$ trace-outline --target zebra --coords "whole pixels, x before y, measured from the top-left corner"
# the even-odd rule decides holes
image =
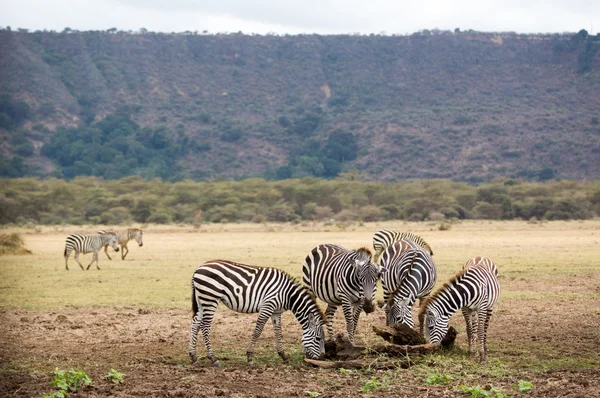
[[[328,305],[325,313],[327,320],[327,327],[329,338],[333,340],[333,318],[338,306],[341,305],[344,313],[349,342],[353,343],[356,330],[361,310],[368,314],[374,310],[373,302],[376,292],[377,282],[383,269],[371,261],[371,252],[367,247],[351,251],[339,246],[331,244],[323,244],[314,248],[306,257],[303,266],[303,282],[316,296]]]
[[[198,267],[193,274],[192,283],[192,303],[193,315],[190,334],[189,353],[192,363],[196,363],[196,341],[199,328],[202,333],[208,356],[214,366],[221,366],[212,350],[210,340],[210,331],[217,306],[221,301],[229,308],[238,312],[259,314],[247,354],[248,363],[252,366],[254,346],[269,318],[271,318],[275,332],[277,353],[286,363],[290,359],[283,350],[282,343],[281,314],[287,310],[292,310],[302,328],[302,342],[307,358],[318,359],[324,355],[324,334],[323,327],[325,320],[323,313],[308,290],[287,273],[275,268],[257,267],[224,260],[212,260]]]
[[[421,303],[432,291],[436,282],[437,270],[432,258],[428,252],[418,247],[412,247],[405,241],[397,241],[386,249],[381,258],[381,265],[389,271],[382,276],[382,283],[387,325],[407,324],[411,329],[414,325],[411,310],[418,297]],[[419,332],[423,335],[424,316],[419,315]]]
[[[98,234],[113,233],[117,236],[118,243],[121,247],[122,251],[121,252],[122,261],[125,258],[129,251],[127,247],[127,243],[134,238],[140,247],[144,246],[143,245],[143,230],[135,228],[129,228],[131,229],[119,230],[111,230],[113,229],[99,231]],[[108,243],[104,247],[105,253],[109,260],[112,260],[107,251],[108,247]]]
[[[481,363],[487,362],[487,349],[486,336],[493,307],[498,300],[500,292],[500,286],[497,277],[498,273],[496,265],[488,258],[479,256],[468,260],[459,272],[432,295],[424,300],[419,313],[425,315],[427,324],[425,336],[431,343],[439,343],[447,332],[449,319],[455,312],[461,309],[466,323],[466,327],[469,344],[469,356],[473,358],[478,350]],[[476,347],[479,340],[479,350]]]
[[[93,252],[93,260],[86,268],[88,271],[90,267],[95,261],[97,269],[100,269],[98,263],[98,252],[104,245],[110,245],[117,253],[119,249],[117,242],[117,236],[113,233],[105,233],[103,234],[93,235],[71,234],[66,239],[64,254],[66,270],[69,270],[68,265],[68,259],[72,251],[75,251],[75,261],[78,263],[82,270],[84,269],[83,265],[79,262],[78,257],[80,253],[86,254],[92,252]]]
[[[415,243],[425,250],[429,252],[430,256],[434,254],[430,246],[419,236],[410,232],[399,232],[391,230],[387,230],[383,229],[375,233],[373,237],[373,246],[375,250],[374,261],[377,262],[385,249],[393,243],[399,240],[409,240]]]

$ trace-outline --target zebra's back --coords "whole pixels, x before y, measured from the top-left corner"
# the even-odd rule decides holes
[[[229,308],[237,312],[250,313],[259,312],[261,305],[267,300],[276,297],[280,292],[279,287],[290,277],[284,272],[274,268],[264,268],[241,264],[225,260],[214,260],[206,263],[197,268],[193,277],[193,285],[200,298],[211,301],[221,301]]]
[[[382,265],[389,270],[382,277],[382,285],[385,298],[394,291],[397,291],[404,287],[414,294],[414,298],[420,298],[429,295],[433,289],[436,282],[437,274],[436,266],[428,252],[419,247],[410,247],[406,250],[403,250],[405,246],[400,242],[395,242],[392,246],[388,247],[382,258]]]
[[[68,251],[74,250],[83,254],[86,254],[98,249],[101,245],[101,240],[99,235],[95,235],[71,234],[66,238],[65,251],[65,256]]]
[[[373,235],[373,245],[375,252],[375,260],[378,260],[388,247],[397,241],[404,240],[412,241],[421,248],[427,251],[430,255],[434,255],[432,249],[426,241],[418,235],[411,232],[401,232],[390,230],[380,230]]]

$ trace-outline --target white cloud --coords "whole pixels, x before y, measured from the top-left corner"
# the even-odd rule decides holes
[[[0,25],[33,29],[61,30],[65,27],[82,30],[107,29],[113,27],[123,30],[137,30],[142,27],[152,31],[180,32],[188,30],[193,31],[262,33],[355,33],[410,33],[423,29],[437,29],[452,30],[456,28],[486,31],[549,32],[577,31],[583,28],[594,34],[600,27],[600,1],[574,0],[536,0],[532,1],[516,0],[464,0],[460,1],[426,0],[420,2],[393,0],[253,0],[219,0],[215,1],[173,0],[168,1],[160,0],[0,0]]]

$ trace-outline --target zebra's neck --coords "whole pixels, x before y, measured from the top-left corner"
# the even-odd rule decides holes
[[[287,286],[282,287],[282,290],[285,290],[283,305],[285,309],[289,309],[296,317],[303,327],[306,321],[307,322],[309,313],[313,313],[318,316],[322,316],[316,302],[307,289],[295,282],[288,279],[286,282]]]
[[[470,304],[472,297],[471,290],[466,282],[463,278],[457,278],[457,279],[446,285],[439,291],[435,295],[430,298],[427,304],[427,309],[436,309],[440,315],[451,316],[461,308]]]

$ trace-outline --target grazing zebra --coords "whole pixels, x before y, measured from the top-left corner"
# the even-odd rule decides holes
[[[497,267],[491,260],[485,257],[476,257],[469,260],[457,274],[423,302],[420,313],[426,316],[426,328],[425,337],[432,343],[439,343],[447,332],[449,319],[455,312],[461,309],[466,323],[467,335],[469,343],[469,356],[474,357],[477,350],[476,345],[479,340],[479,358],[484,364],[487,360],[487,349],[486,336],[493,307],[498,300],[500,288],[497,276]]]
[[[127,243],[134,238],[140,247],[144,246],[143,245],[143,233],[141,229],[133,228],[135,229],[115,230],[103,230],[98,232],[98,234],[113,233],[117,236],[118,243],[121,247],[122,251],[121,252],[122,261],[125,258],[129,251],[127,247]],[[109,260],[112,260],[107,251],[108,247],[108,243],[104,247],[105,253]]]
[[[259,313],[258,318],[247,353],[248,362],[252,365],[254,345],[269,318],[271,318],[275,332],[277,353],[287,363],[288,357],[283,350],[282,343],[281,314],[287,310],[292,310],[302,328],[302,342],[306,355],[314,360],[324,355],[324,338],[323,325],[325,321],[323,313],[308,290],[283,271],[273,268],[264,268],[245,265],[223,260],[214,260],[201,265],[195,270],[192,280],[192,307],[194,314],[191,325],[189,352],[192,362],[196,362],[196,343],[198,330],[201,329],[208,356],[214,366],[220,366],[211,348],[210,331],[217,306],[221,302],[234,311],[245,313]]]
[[[98,263],[98,252],[104,245],[110,245],[115,251],[119,251],[116,235],[113,233],[103,233],[105,234],[93,235],[71,234],[66,239],[66,243],[64,253],[66,270],[69,270],[68,265],[68,259],[72,251],[75,251],[75,260],[80,266],[83,271],[84,267],[78,260],[79,253],[87,254],[88,253],[93,252],[93,261],[85,268],[89,270],[92,263],[96,262],[97,269],[100,269]]]
[[[386,249],[381,258],[381,264],[388,272],[383,275],[382,282],[384,301],[387,305],[383,308],[386,313],[386,325],[406,324],[412,328],[414,325],[411,310],[418,297],[421,305],[424,298],[430,294],[434,287],[437,275],[436,267],[430,254],[419,247],[406,249],[406,241],[397,241]],[[419,315],[419,329],[422,336],[423,334],[424,316]]]
[[[374,234],[373,241],[373,246],[375,250],[374,261],[377,262],[385,249],[393,243],[399,240],[409,240],[420,246],[424,250],[428,251],[431,256],[433,252],[429,245],[419,236],[410,232],[400,232],[389,230],[380,230]]]
[[[325,314],[327,319],[327,327],[329,338],[333,340],[333,318],[338,306],[342,305],[345,318],[349,341],[354,343],[354,336],[362,308],[367,313],[373,312],[374,308],[373,302],[376,292],[376,286],[382,270],[380,266],[371,261],[371,253],[369,249],[365,248],[350,251],[334,244],[323,244],[314,248],[305,259],[303,267],[303,283],[319,298],[328,304]]]

